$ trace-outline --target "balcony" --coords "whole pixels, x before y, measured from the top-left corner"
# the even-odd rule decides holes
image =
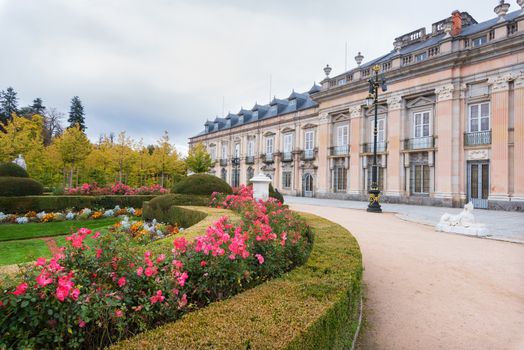
[[[374,144],[372,143],[366,143],[362,145],[362,153],[373,153],[374,151]],[[377,153],[383,153],[386,151],[387,147],[387,146],[386,142],[377,142]]]
[[[349,149],[350,149],[349,145],[345,145],[341,146],[335,146],[330,148],[330,155],[333,156],[344,156],[349,154]]]
[[[464,145],[466,146],[487,145],[491,144],[491,130],[488,131],[472,132],[464,134]]]
[[[282,161],[285,162],[289,162],[293,161],[293,153],[291,152],[283,152],[282,155]]]
[[[239,157],[235,157],[231,159],[231,162],[233,166],[239,166],[240,164],[240,159]]]
[[[315,153],[314,149],[307,149],[309,150],[304,150],[302,154],[302,160],[311,160],[315,159]]]
[[[220,162],[220,166],[227,166],[228,163],[228,159],[226,158],[222,158],[221,160],[220,158],[219,164]]]
[[[434,147],[434,137],[432,136],[426,136],[428,137],[424,137],[409,139],[404,140],[404,150],[412,150],[425,149],[429,149]]]
[[[272,163],[274,162],[274,158],[272,153],[269,153],[262,155],[263,162],[266,163]]]
[[[246,156],[245,161],[246,164],[254,164],[255,162],[255,157],[253,156]]]

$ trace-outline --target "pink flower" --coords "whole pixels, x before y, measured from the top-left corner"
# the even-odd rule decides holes
[[[173,265],[178,269],[182,269],[183,267],[183,263],[181,261],[174,259],[172,262]]]
[[[187,303],[187,298],[186,294],[183,294],[181,299],[178,303],[178,305],[179,309],[184,307]]]
[[[150,258],[152,254],[150,251],[146,251],[144,254],[145,259],[146,258]]]
[[[40,257],[40,259],[39,257],[35,263],[35,266],[44,266],[46,263],[46,259],[42,257]]]
[[[165,260],[165,254],[162,254],[158,256],[157,259],[157,263],[160,263]]]
[[[126,278],[124,277],[122,277],[118,279],[118,286],[121,287],[125,286],[127,281],[126,282]]]
[[[150,300],[151,304],[156,304],[154,303],[160,302],[160,303],[164,301],[165,297],[162,295],[162,291],[161,290],[157,290],[156,294],[154,296],[150,297]]]
[[[200,265],[203,267],[207,266],[207,262],[206,261],[202,261],[201,260]]]
[[[265,261],[263,256],[259,254],[255,254],[255,256],[257,259],[259,263],[259,264],[263,264],[264,262]]]
[[[85,228],[81,228],[78,230],[78,234],[85,237],[87,235],[91,234],[92,231],[89,229]]]
[[[157,274],[157,268],[155,267],[147,267],[145,270],[145,275],[148,277],[150,277]]]
[[[80,294],[80,290],[76,288],[71,292],[71,298],[76,301],[76,299],[77,301]]]
[[[96,252],[96,257],[97,259],[100,258],[101,255],[103,251],[101,250],[103,249],[97,249]]]
[[[100,232],[96,232],[92,237],[94,239],[96,239],[100,237]]]
[[[183,272],[177,279],[178,282],[181,287],[183,287],[184,286],[186,281],[188,277],[188,276],[187,272]]]
[[[44,287],[49,284],[53,282],[53,281],[50,277],[49,279],[49,274],[42,271],[36,278],[36,282],[37,282],[39,286]]]
[[[143,267],[139,267],[136,271],[136,272],[138,276],[142,276],[144,270]]]
[[[19,296],[25,294],[28,287],[28,284],[24,282],[18,285],[15,290],[12,294]]]
[[[176,250],[183,253],[184,252],[186,251],[188,242],[187,241],[184,237],[179,237],[174,240],[174,244],[175,250]]]
[[[122,310],[118,309],[116,310],[115,311],[115,316],[119,318],[123,316],[123,314]]]
[[[58,300],[62,302],[63,302],[68,295],[69,293],[69,289],[65,287],[60,286],[58,287],[57,287],[55,295]]]
[[[80,328],[82,328],[86,326],[86,322],[81,319],[80,318],[78,324]]]

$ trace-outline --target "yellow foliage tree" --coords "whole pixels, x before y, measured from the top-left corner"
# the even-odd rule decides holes
[[[91,153],[92,145],[87,137],[78,125],[68,128],[60,137],[59,137],[54,140],[54,142],[59,151],[62,162],[66,168],[68,166],[68,186],[73,187],[73,178],[74,170],[81,165],[81,162],[85,160],[87,156]]]
[[[184,174],[186,170],[185,162],[181,158],[179,154],[169,140],[168,132],[166,130],[164,134],[157,142],[158,144],[153,151],[151,160],[156,173],[160,175],[160,185],[165,186],[165,176],[171,174]]]

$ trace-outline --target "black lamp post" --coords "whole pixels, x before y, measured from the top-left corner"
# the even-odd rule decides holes
[[[373,136],[373,154],[372,177],[371,185],[368,191],[369,197],[369,202],[367,210],[369,212],[381,213],[382,211],[379,201],[380,197],[380,192],[378,184],[377,146],[377,136],[378,132],[377,128],[378,120],[378,91],[380,86],[383,91],[387,91],[386,82],[384,78],[385,77],[379,78],[380,65],[375,65],[372,69],[374,74],[369,81],[369,94],[366,100],[366,105],[369,107],[373,106],[375,114]]]

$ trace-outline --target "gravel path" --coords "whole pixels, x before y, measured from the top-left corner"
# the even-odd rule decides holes
[[[298,204],[291,204],[292,209],[316,214],[343,225],[356,237],[361,247],[364,262],[365,304],[365,326],[359,342],[359,350],[399,349],[497,349],[524,350],[524,245],[436,232],[432,227],[399,219],[393,213],[373,214],[360,210]]]

